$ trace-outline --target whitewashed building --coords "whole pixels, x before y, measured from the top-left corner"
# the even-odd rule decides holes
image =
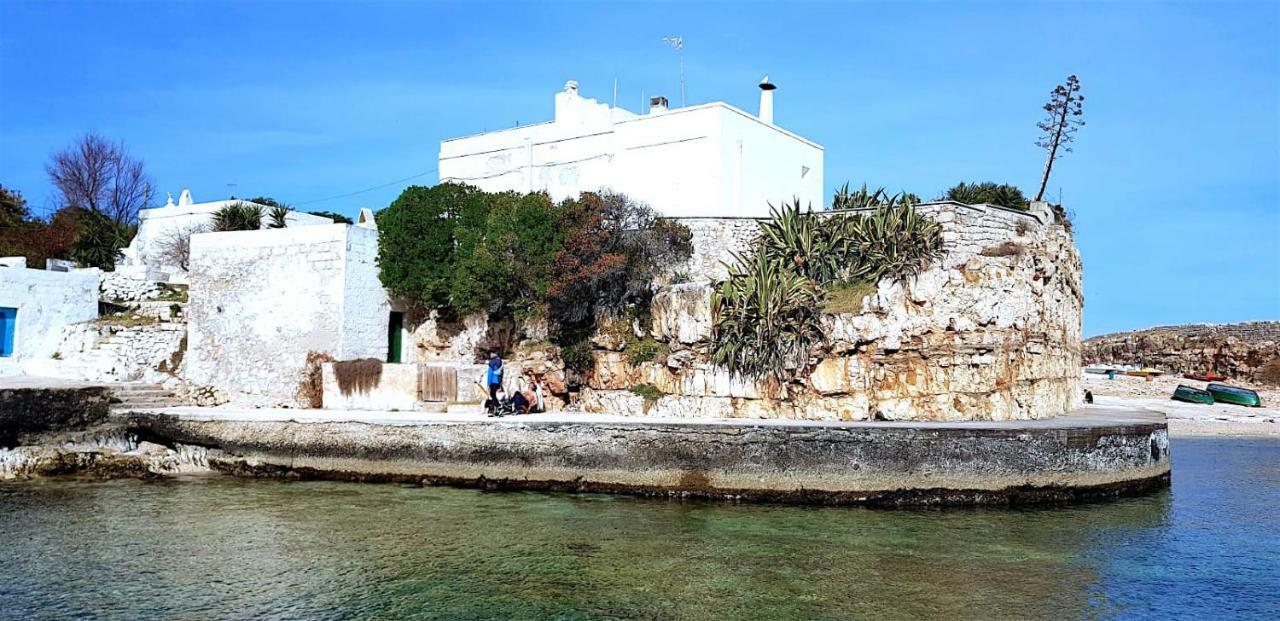
[[[97,268],[81,269],[67,268],[67,262],[50,261],[49,269],[28,269],[23,257],[0,258],[0,375],[22,373],[22,363],[49,359],[54,353],[70,325],[95,319],[98,315],[98,292],[100,272]]]
[[[298,391],[309,371],[307,358],[322,354],[336,361],[370,357],[387,360],[390,347],[400,339],[390,337],[398,319],[380,282],[376,263],[378,240],[371,213],[363,213],[358,225],[337,224],[266,230],[196,234],[191,241],[190,299],[187,311],[188,330],[187,379],[195,385],[215,388],[236,404],[260,406],[303,406],[307,401]]]
[[[666,216],[767,217],[770,205],[798,197],[802,204],[820,208],[823,203],[823,146],[783,129],[773,122],[773,84],[762,80],[760,115],[753,115],[722,102],[671,109],[663,97],[652,98],[649,113],[639,114],[580,96],[577,83],[571,80],[556,97],[553,121],[442,141],[439,156],[440,181],[466,183],[487,191],[548,192],[555,201],[577,196],[581,192],[609,188],[645,202]]]
[[[247,201],[232,199],[199,203],[194,202],[190,191],[184,189],[176,205],[171,195],[163,207],[139,210],[138,231],[128,247],[122,251],[123,259],[117,266],[117,272],[128,273],[138,272],[138,276],[154,280],[167,280],[171,282],[184,283],[186,278],[185,270],[174,262],[164,248],[180,237],[207,230],[211,226],[214,212],[234,203],[244,203],[261,207],[264,211],[262,229],[269,226],[269,207]],[[286,219],[286,227],[292,227],[333,224],[332,219],[295,211],[290,211]]]

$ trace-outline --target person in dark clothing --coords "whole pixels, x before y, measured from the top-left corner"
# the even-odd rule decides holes
[[[1084,400],[1086,404],[1094,404],[1094,398],[1090,390],[1086,390],[1084,396]]]
[[[516,391],[513,397],[512,403],[517,413],[524,414],[528,414],[530,411],[531,404],[528,398],[526,398],[522,391]]]
[[[490,414],[496,409],[499,402],[498,391],[501,387],[503,379],[503,364],[501,359],[495,351],[491,356],[488,366],[486,377],[486,382],[489,389],[490,398],[488,403]]]

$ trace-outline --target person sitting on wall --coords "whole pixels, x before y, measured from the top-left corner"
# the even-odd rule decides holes
[[[499,398],[498,393],[501,388],[504,370],[502,360],[496,352],[492,352],[485,380],[489,390],[490,398],[487,404],[490,413],[494,412],[499,402]]]
[[[531,404],[529,400],[522,391],[516,391],[513,396],[512,403],[517,413],[522,414],[528,414],[530,411]]]

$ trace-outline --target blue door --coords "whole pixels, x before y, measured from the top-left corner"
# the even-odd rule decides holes
[[[14,341],[17,308],[0,307],[0,357],[8,357],[12,355],[14,346]]]

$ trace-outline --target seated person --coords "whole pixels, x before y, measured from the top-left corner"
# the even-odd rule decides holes
[[[516,391],[513,397],[512,404],[517,412],[521,414],[525,414],[529,413],[531,405],[530,401],[527,399],[521,391]]]

